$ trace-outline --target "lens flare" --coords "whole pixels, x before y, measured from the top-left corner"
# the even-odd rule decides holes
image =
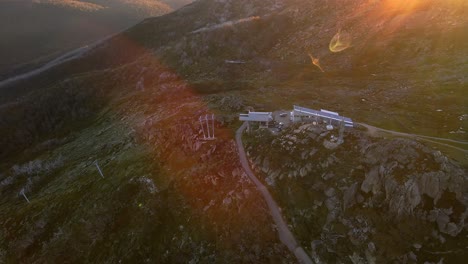
[[[339,31],[339,32],[335,34],[333,38],[331,40],[329,46],[330,51],[335,53],[343,51],[351,47],[351,37],[349,33]]]
[[[322,72],[325,72],[321,66],[318,58],[312,57],[314,56],[310,53],[308,53],[309,56],[313,65],[317,66]]]

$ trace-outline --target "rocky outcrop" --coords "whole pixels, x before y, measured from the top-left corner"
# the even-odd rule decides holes
[[[389,237],[386,229],[376,229],[378,225],[385,226],[392,222],[398,226],[409,219],[422,225],[433,225],[431,229],[426,229],[426,237],[432,237],[431,233],[436,232],[435,243],[444,243],[450,237],[457,237],[465,228],[465,221],[468,214],[468,202],[466,198],[468,183],[465,169],[461,167],[441,153],[412,140],[398,138],[394,139],[384,139],[370,138],[358,130],[347,130],[344,134],[345,142],[339,145],[332,141],[334,131],[327,131],[319,125],[306,124],[287,129],[278,135],[270,138],[254,133],[250,135],[257,144],[248,146],[252,160],[259,167],[258,172],[265,175],[266,182],[280,193],[287,193],[287,200],[291,205],[295,201],[301,204],[310,197],[310,208],[316,212],[315,221],[322,223],[321,235],[322,239],[313,244],[315,255],[322,249],[326,249],[326,254],[333,251],[339,244],[341,234],[333,228],[343,224],[347,231],[343,233],[343,244],[361,248],[373,245],[360,254],[351,252],[347,255],[377,263],[375,256],[382,242],[371,241],[371,237],[385,237],[385,244],[394,239],[414,239],[413,234],[406,238],[403,233],[396,238]],[[409,261],[422,260],[420,251],[410,248],[398,259]],[[293,217],[297,221],[311,222],[311,219],[299,220]],[[294,207],[287,210],[295,211]],[[415,243],[421,245],[421,241]]]
[[[453,218],[453,212],[452,208],[442,209],[437,208],[430,211],[428,215],[428,220],[436,223],[438,228],[440,232],[453,236],[457,235],[463,230],[466,218],[468,214],[468,210],[465,210],[460,218],[459,223],[451,222]]]

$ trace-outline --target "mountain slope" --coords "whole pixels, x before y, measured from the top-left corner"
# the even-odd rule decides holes
[[[366,1],[348,2],[328,1],[326,6],[307,1],[269,1],[262,5],[254,1],[201,1],[162,18],[148,19],[113,40],[113,44],[99,47],[86,59],[61,69],[69,68],[72,72],[103,68],[146,54],[153,57],[155,61],[175,70],[180,75],[204,90],[221,91],[230,87],[267,85],[273,95],[284,87],[288,90],[295,90],[296,94],[309,93],[316,95],[319,91],[311,88],[321,89],[328,95],[314,96],[314,103],[344,111],[356,118],[371,120],[373,124],[405,131],[436,136],[462,137],[466,121],[466,99],[463,95],[466,85],[466,79],[463,73],[467,70],[465,60],[467,35],[463,29],[467,24],[466,16],[467,4],[462,1],[453,0],[444,2],[434,1],[422,1],[425,5],[404,8],[389,6],[390,1],[378,1],[373,4]],[[350,47],[339,52],[330,52],[330,44],[338,32],[351,40]],[[224,60],[242,60],[249,63],[239,67],[228,64]],[[324,74],[312,63],[309,54],[318,59]],[[19,87],[26,89],[41,80],[36,79]],[[299,103],[301,99],[291,94],[290,101]],[[419,104],[422,97],[427,104]],[[289,105],[276,101],[282,107]],[[369,24],[379,26],[369,29]],[[220,85],[210,85],[206,80]],[[346,108],[346,103],[354,106]],[[211,28],[212,30],[196,31]]]
[[[248,109],[263,110],[289,109],[294,104],[337,111],[358,121],[400,131],[466,141],[467,117],[466,76],[467,5],[465,1],[417,1],[408,6],[405,1],[201,0],[165,16],[150,18],[103,43],[75,60],[66,62],[27,80],[22,80],[0,89],[0,185],[1,197],[0,261],[11,262],[117,262],[121,261],[171,263],[205,262],[214,263],[263,263],[296,261],[275,236],[275,227],[259,194],[240,167],[233,139],[239,113]],[[377,138],[360,128],[345,131],[345,144],[329,149],[334,131],[300,124],[275,135],[260,130],[246,136],[246,146],[252,167],[273,193],[302,247],[315,259],[333,262],[438,262],[442,259],[456,263],[466,258],[467,174],[467,153],[439,145],[426,145],[413,139]],[[214,141],[204,141],[199,118],[216,113]]]
[[[195,34],[187,34],[173,42],[157,43],[162,39],[173,39],[169,36],[171,29],[164,32],[151,30],[144,23],[136,27],[128,34],[152,49],[159,58],[193,80],[199,79],[247,80],[262,72],[271,70],[272,74],[261,75],[262,80],[300,92],[313,92],[312,87],[320,86],[331,92],[326,104],[336,109],[349,111],[349,115],[372,120],[377,124],[411,131],[411,126],[419,127],[424,134],[433,133],[455,136],[460,127],[465,127],[467,123],[460,120],[466,112],[466,99],[460,95],[466,92],[466,71],[467,35],[465,29],[468,24],[466,14],[468,8],[465,1],[418,1],[420,5],[405,7],[404,0],[399,7],[392,5],[392,1],[328,1],[325,6],[311,1],[273,1],[269,7],[276,6],[276,11],[241,1],[234,1],[231,8],[225,8],[224,4],[214,2],[210,8],[217,14],[204,20],[193,18],[194,23],[188,32],[212,25],[260,16],[256,19]],[[348,38],[350,47],[339,52],[330,52],[330,44],[341,31],[342,38]],[[249,62],[245,67],[234,67],[224,64],[224,60],[243,60]],[[317,59],[325,74],[320,74],[320,69],[311,63],[310,54]],[[362,111],[354,111],[343,103],[348,101],[355,106],[361,101],[358,106]],[[449,108],[450,114],[443,111],[436,115],[427,114]],[[423,105],[419,103],[422,97],[428,102]],[[357,101],[349,101],[350,92]],[[406,120],[408,112],[412,120]],[[441,128],[440,123],[444,123],[447,127]],[[340,104],[333,102],[335,98]]]
[[[120,31],[147,17],[163,15],[189,2],[176,2],[168,1],[164,2],[147,0],[133,1],[122,0],[114,1],[102,1],[40,0],[20,0],[18,1],[1,1],[0,6],[0,34],[2,38],[0,45],[0,54],[2,58],[0,65],[0,73],[7,74],[9,70],[22,63],[40,62],[56,56],[61,52],[79,46]]]

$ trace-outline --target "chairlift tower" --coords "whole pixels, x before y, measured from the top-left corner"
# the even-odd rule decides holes
[[[343,117],[339,124],[339,135],[338,144],[340,144],[344,143],[344,137],[345,121]]]
[[[204,140],[214,140],[215,138],[214,121],[215,119],[214,114],[209,115],[209,114],[204,115],[206,116],[200,116],[199,118],[200,126],[201,126],[204,138]]]

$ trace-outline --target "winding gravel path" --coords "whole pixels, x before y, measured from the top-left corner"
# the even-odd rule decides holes
[[[263,196],[268,206],[274,221],[277,227],[279,237],[282,243],[286,245],[291,252],[296,256],[300,263],[307,264],[312,264],[313,262],[305,251],[297,242],[293,235],[289,229],[282,216],[280,210],[278,206],[268,191],[268,190],[256,177],[252,171],[248,162],[243,145],[242,140],[242,134],[247,126],[246,122],[236,131],[236,140],[238,151],[239,156],[241,164],[248,176],[254,183]]]
[[[54,67],[69,61],[79,58],[94,46],[84,46],[66,53],[38,68],[22,74],[0,81],[0,88],[11,84],[17,81],[23,80],[37,75],[41,73]]]
[[[468,142],[449,139],[443,138],[433,137],[421,135],[406,133],[389,130],[373,126],[363,123],[355,123],[362,126],[366,128],[370,134],[374,134],[374,135],[378,132],[384,132],[395,135],[400,136],[412,138],[416,138],[437,144],[452,148],[460,151],[466,153],[468,153],[468,149],[463,149],[452,145],[440,142],[438,141],[442,141],[449,142],[457,144],[468,145]]]
[[[60,65],[67,62],[80,58],[87,54],[87,53],[101,44],[117,35],[117,33],[105,37],[99,40],[95,41],[88,45],[83,46],[76,49],[68,52],[33,70],[11,77],[0,81],[0,88],[4,87],[21,80],[27,79],[40,74],[43,72]]]

